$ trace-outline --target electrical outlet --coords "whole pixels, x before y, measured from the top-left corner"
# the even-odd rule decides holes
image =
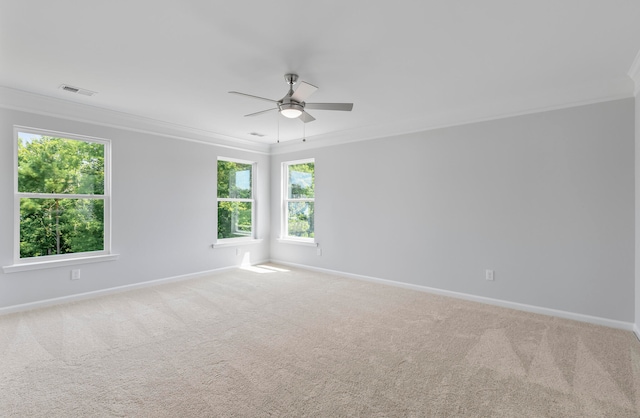
[[[489,281],[493,281],[494,279],[494,270],[491,270],[487,269],[486,271],[485,269],[485,279]]]
[[[79,280],[81,277],[81,270],[79,269],[74,269],[72,270],[71,271],[71,280]]]
[[[318,248],[317,251],[317,256],[321,256],[322,254],[322,249]]]

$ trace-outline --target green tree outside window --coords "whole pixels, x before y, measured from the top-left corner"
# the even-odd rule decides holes
[[[218,239],[239,238],[253,237],[253,163],[243,163],[219,159],[217,170],[218,225]]]
[[[314,216],[315,184],[315,163],[311,161],[296,163],[285,163],[286,189],[285,205],[286,209],[285,220],[285,236],[290,237],[308,239],[314,238],[315,233]]]
[[[19,132],[18,137],[18,194],[20,202],[19,252],[21,258],[99,251],[104,250],[104,177],[105,145],[101,143]]]

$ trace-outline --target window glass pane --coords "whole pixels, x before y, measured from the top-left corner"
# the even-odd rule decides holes
[[[252,237],[252,202],[241,202],[219,201],[218,204],[218,239],[229,238]]]
[[[314,237],[314,202],[288,202],[287,215],[287,236],[310,238]]]
[[[288,166],[288,198],[292,199],[301,198],[314,198],[314,162],[313,162],[291,165]]]
[[[218,160],[217,198],[229,198],[252,199],[252,164],[245,164],[222,160]]]
[[[33,193],[84,194],[104,194],[104,164],[105,144],[31,134],[18,132],[18,192]]]
[[[50,199],[20,198],[20,258],[95,251],[104,250],[104,202],[100,199]]]

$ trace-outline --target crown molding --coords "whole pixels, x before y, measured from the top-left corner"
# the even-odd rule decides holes
[[[554,89],[528,97],[516,97],[508,100],[483,102],[478,105],[446,110],[406,119],[388,120],[383,123],[309,137],[305,142],[294,140],[273,144],[260,143],[231,137],[200,129],[157,120],[29,92],[0,86],[0,107],[10,109],[132,131],[266,155],[275,155],[383,138],[396,137],[402,135],[500,119],[616,100],[630,98],[640,90],[640,52],[626,76],[605,82],[569,86],[563,89]]]
[[[638,95],[640,91],[640,52],[639,50],[628,72],[629,77],[633,80],[635,85],[634,88],[634,95]]]
[[[0,86],[0,108],[20,111],[70,120],[118,129],[122,129],[142,133],[233,149],[242,151],[269,155],[269,145],[226,136],[217,133],[195,128],[98,107],[87,104],[74,102],[3,86]]]
[[[270,145],[270,154],[275,155],[369,140],[393,137],[404,135],[502,119],[595,104],[610,101],[626,99],[633,97],[633,89],[631,80],[625,76],[607,83],[570,86],[562,90],[547,91],[531,97],[519,97],[512,100],[485,102],[480,105],[425,115],[417,118],[404,119],[360,128],[307,137],[306,142],[290,141]]]

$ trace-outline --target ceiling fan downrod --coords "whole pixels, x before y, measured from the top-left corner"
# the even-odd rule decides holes
[[[288,96],[292,96],[294,92],[293,87],[297,82],[298,78],[298,76],[299,75],[290,73],[291,74],[285,74],[285,80],[289,86],[289,91]]]

